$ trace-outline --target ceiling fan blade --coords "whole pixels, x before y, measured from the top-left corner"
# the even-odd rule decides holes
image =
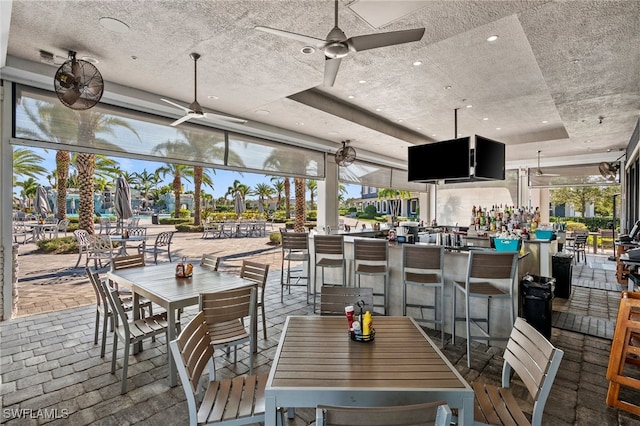
[[[204,113],[204,116],[209,119],[214,118],[212,119],[217,119],[231,122],[236,123],[244,124],[247,123],[247,120],[237,118],[218,114],[212,113],[206,112],[208,113]]]
[[[348,45],[356,51],[360,51],[405,43],[419,41],[424,34],[426,28],[419,28],[417,29],[405,30],[376,34],[372,34],[352,37],[347,40]]]
[[[80,98],[81,94],[80,90],[77,87],[73,86],[68,89],[67,90],[62,97],[63,101],[67,103],[68,105],[72,105],[76,103],[76,101]]]
[[[190,115],[186,115],[182,117],[170,124],[172,126],[176,126],[192,118]]]
[[[326,45],[326,41],[322,39],[286,31],[262,26],[256,26],[255,29],[261,31],[292,39],[315,46],[315,47],[322,48]]]
[[[333,59],[326,57],[325,58],[324,80],[323,85],[331,88],[334,85],[341,61],[341,58],[337,58]]]
[[[161,100],[185,111],[186,112],[190,112],[192,111],[188,108],[171,101],[163,98]]]

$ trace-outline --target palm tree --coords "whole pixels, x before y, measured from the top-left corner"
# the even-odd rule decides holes
[[[282,207],[282,195],[284,191],[284,182],[282,178],[274,176],[270,178],[273,183],[272,186],[274,190],[277,195],[277,202],[276,209],[281,209]]]
[[[153,173],[149,173],[146,168],[141,172],[136,172],[132,173],[131,178],[131,182],[132,186],[135,190],[139,191],[142,199],[148,200],[150,192],[162,181],[157,171]]]
[[[35,196],[39,183],[30,177],[24,181],[20,182],[16,182],[15,186],[22,187],[20,194],[21,198],[27,202],[25,207],[32,207],[32,201]]]
[[[176,218],[180,217],[181,202],[180,197],[182,190],[182,178],[189,182],[189,177],[193,177],[194,172],[193,167],[180,164],[166,163],[166,165],[159,168],[155,171],[164,177],[168,174],[173,175],[172,188],[175,199],[175,206],[174,217]],[[171,158],[174,155],[167,155],[173,152],[181,152],[185,147],[184,142],[170,140],[157,146],[154,150],[162,153],[167,157]]]
[[[378,190],[378,199],[384,199],[388,200],[391,208],[391,212],[392,216],[396,217],[400,215],[401,209],[401,200],[410,198],[410,192],[405,190],[399,190],[386,188]]]
[[[45,161],[43,157],[26,148],[15,148],[13,151],[13,186],[16,186],[17,178],[26,177],[36,178],[39,176],[46,174],[46,169],[39,164]]]
[[[265,198],[268,198],[272,196],[274,192],[274,189],[269,185],[265,183],[258,183],[255,188],[253,192],[254,195],[258,195],[259,199],[258,201],[264,208],[264,204]]]
[[[294,178],[295,198],[295,232],[304,232],[304,225],[306,217],[305,210],[306,180],[303,178]]]
[[[306,181],[306,187],[310,194],[310,209],[314,209],[314,199],[317,194],[317,188],[318,190],[317,182],[316,180],[310,179]]]

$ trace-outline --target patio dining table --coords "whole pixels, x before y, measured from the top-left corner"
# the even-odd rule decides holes
[[[352,341],[348,335],[346,318],[323,316],[288,316],[284,326],[266,385],[265,395],[266,425],[276,425],[276,408],[314,407],[318,405],[373,406],[403,405],[440,400],[445,400],[450,407],[457,408],[459,424],[468,425],[473,423],[473,407],[474,393],[471,387],[411,317],[374,317],[375,340],[371,342]]]
[[[117,235],[111,235],[110,237],[111,241],[119,244],[120,248],[120,255],[128,255],[126,248],[128,243],[131,242],[140,244],[148,239],[144,236],[133,235],[125,237],[121,234]]]
[[[197,265],[193,269],[193,275],[188,278],[179,278],[175,276],[175,264],[168,263],[157,265],[111,271],[107,275],[108,279],[120,286],[130,289],[134,295],[134,316],[137,320],[139,313],[139,300],[141,296],[162,307],[167,311],[168,328],[167,351],[169,358],[169,375],[170,387],[177,386],[177,375],[175,363],[168,346],[170,341],[176,339],[176,311],[181,308],[198,305],[200,293],[207,293],[225,291],[255,285],[255,282],[230,274],[203,268]]]

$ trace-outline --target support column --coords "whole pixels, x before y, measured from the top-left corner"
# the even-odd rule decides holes
[[[0,259],[0,285],[2,309],[0,313],[1,319],[6,320],[11,318],[13,299],[13,279],[14,263],[12,237],[12,215],[8,213],[12,211],[12,185],[4,184],[0,189],[0,211],[4,213],[0,219],[0,240],[2,252]],[[2,182],[12,182],[13,176],[13,149],[10,143],[12,122],[11,115],[12,85],[5,83],[0,89],[0,176]]]
[[[320,231],[328,226],[334,229],[338,229],[338,196],[339,192],[338,173],[338,166],[335,162],[333,156],[326,156],[326,177],[324,181],[318,181],[317,222],[317,230]]]

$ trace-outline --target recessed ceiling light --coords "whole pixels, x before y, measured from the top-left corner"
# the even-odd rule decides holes
[[[591,143],[591,140],[585,140],[584,143]]]
[[[94,65],[99,63],[98,59],[88,56],[82,56],[81,59]]]
[[[301,50],[302,53],[306,55],[311,54],[312,54],[315,52],[315,48],[312,46],[304,46]]]
[[[359,80],[360,85],[361,84],[364,84],[368,82],[365,80]]]
[[[125,33],[130,30],[129,26],[125,23],[117,19],[108,17],[103,17],[99,19],[99,21],[102,27],[111,31],[119,33]]]
[[[303,122],[296,122],[296,125],[301,126],[305,125],[304,124]]]
[[[463,135],[460,133],[458,133],[458,137],[461,137]]]
[[[378,112],[383,111],[381,110],[383,109],[379,108],[374,109]]]
[[[131,59],[135,61],[136,59],[137,61],[138,57],[134,55],[130,56]]]
[[[466,108],[472,108],[472,105],[466,105]]]
[[[207,96],[208,99],[213,100],[218,100],[219,98],[219,97],[214,95],[211,95]]]
[[[337,135],[340,133],[336,131],[329,131],[328,134],[331,135]]]
[[[496,130],[501,130],[501,128],[499,127],[497,127]]]
[[[356,97],[353,95],[348,95],[349,100],[350,99],[354,99]]]
[[[417,130],[422,130],[422,127],[417,127]]]
[[[571,60],[571,63],[576,64],[580,62],[580,59],[576,58],[575,58]]]
[[[498,38],[498,36],[496,35],[492,35],[487,38],[487,41],[492,42],[497,40]]]
[[[548,120],[543,120],[542,122],[543,124],[547,124],[548,122]]]
[[[449,90],[453,87],[450,85],[448,85],[444,87],[446,91],[447,90]]]
[[[402,123],[403,121],[403,119],[398,119],[397,121],[398,123]]]
[[[413,66],[418,66],[422,65],[422,62],[420,61],[415,61],[414,63],[413,61]]]
[[[259,115],[266,115],[270,114],[270,111],[268,110],[263,109],[260,109],[255,111],[255,113]]]
[[[488,117],[484,117],[483,120],[483,121],[487,121],[490,119]]]

